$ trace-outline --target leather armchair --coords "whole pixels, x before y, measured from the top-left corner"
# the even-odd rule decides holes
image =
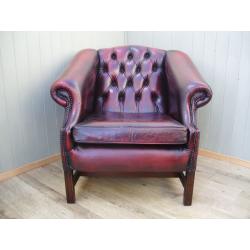
[[[67,203],[75,203],[75,192],[74,188],[79,176],[140,176],[179,177],[184,188],[184,205],[191,205],[199,140],[199,131],[196,125],[196,110],[210,101],[213,92],[204,81],[187,55],[179,51],[168,51],[138,46],[125,46],[107,49],[95,50],[88,49],[79,52],[72,61],[68,68],[58,80],[54,82],[51,88],[51,96],[57,103],[65,108],[65,117],[63,126],[61,130],[61,152],[64,171]]]

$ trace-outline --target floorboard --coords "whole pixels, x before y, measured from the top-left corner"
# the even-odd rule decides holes
[[[65,200],[65,193],[62,166],[59,161],[49,165],[20,175],[0,183],[0,218],[250,218],[250,168],[243,167],[229,163],[200,156],[198,162],[194,191],[193,204],[191,207],[183,207],[182,200],[183,189],[179,179],[171,178],[92,178],[80,177],[76,187],[76,204],[67,204]]]

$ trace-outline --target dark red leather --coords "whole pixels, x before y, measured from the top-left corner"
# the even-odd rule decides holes
[[[189,132],[189,138],[187,146],[192,152],[189,164],[187,167],[187,171],[194,172],[196,168],[197,157],[198,153],[199,142],[200,132],[197,126],[196,112],[198,108],[203,106],[211,100],[212,96],[212,91],[211,89],[201,76],[189,57],[184,53],[180,51],[168,51],[167,53],[165,65],[165,72],[168,80],[169,114],[188,128]]]
[[[98,51],[100,63],[99,68],[97,84],[97,93],[96,112],[105,112],[109,111],[114,112],[143,113],[166,113],[166,98],[167,94],[166,89],[167,86],[164,71],[164,63],[166,52],[162,50],[137,46],[127,46],[108,49],[103,49]]]
[[[180,51],[168,51],[165,64],[165,70],[168,81],[168,92],[169,114],[182,123],[188,127],[192,127],[196,126],[196,109],[203,106],[211,100],[212,94],[211,88],[205,82],[192,62],[188,56],[184,53]]]
[[[80,143],[115,144],[183,144],[187,143],[187,128],[169,116],[164,114],[138,113],[137,114],[131,113],[119,113],[107,112],[109,113],[91,115],[85,118],[84,121],[76,125],[73,129],[73,138],[76,143]]]
[[[185,149],[174,149],[170,150],[160,147],[145,147],[140,146],[136,147],[126,146],[121,147],[113,146],[90,146],[86,147],[77,147],[70,152],[71,164],[73,168],[85,173],[102,173],[113,172],[126,173],[141,172],[145,173],[147,172],[151,173],[155,172],[162,173],[174,171],[176,172],[185,170],[190,158],[190,151]]]
[[[154,173],[178,172],[185,171],[185,175],[179,172],[184,188],[184,204],[190,205],[192,200],[193,185],[199,144],[199,132],[196,122],[196,110],[210,101],[212,94],[210,87],[206,84],[187,55],[179,51],[167,51],[137,46],[126,46],[96,51],[88,49],[78,53],[63,75],[51,86],[51,96],[57,103],[65,108],[65,118],[61,133],[61,152],[65,178],[67,198],[68,202],[74,202],[74,183],[73,170],[80,170],[83,174],[94,173]],[[106,114],[112,112],[116,114]]]
[[[93,103],[95,90],[96,74],[96,70],[98,63],[98,58],[97,51],[89,49],[79,52],[72,61],[68,67],[62,75],[58,80],[54,82],[51,88],[51,96],[57,103],[65,108],[65,114],[64,118],[63,127],[61,130],[61,152],[63,159],[64,167],[67,168],[69,167],[68,161],[66,159],[67,152],[73,147],[73,143],[71,137],[71,129],[87,114],[93,111]]]

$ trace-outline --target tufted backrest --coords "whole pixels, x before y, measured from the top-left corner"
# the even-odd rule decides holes
[[[137,46],[126,46],[124,47],[118,47],[107,49],[102,49],[98,51],[99,59],[99,64],[97,82],[97,91],[96,112],[115,112],[138,113],[166,113],[166,79],[164,71],[164,61],[166,52],[162,50]]]

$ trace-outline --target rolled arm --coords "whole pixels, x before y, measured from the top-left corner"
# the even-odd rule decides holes
[[[96,70],[98,62],[97,52],[94,50],[88,49],[79,52],[74,58],[68,67],[62,75],[53,84],[51,88],[51,96],[57,103],[65,108],[65,112],[64,129],[69,130],[82,118],[84,114],[92,109],[94,91],[94,87],[96,76]]]
[[[196,128],[196,112],[197,108],[201,107],[208,103],[212,96],[212,91],[208,84],[205,82],[194,65],[189,57],[185,53],[178,51],[168,51],[167,53],[165,65],[165,70],[168,81],[169,90],[170,108],[170,113],[177,119],[189,128]]]

